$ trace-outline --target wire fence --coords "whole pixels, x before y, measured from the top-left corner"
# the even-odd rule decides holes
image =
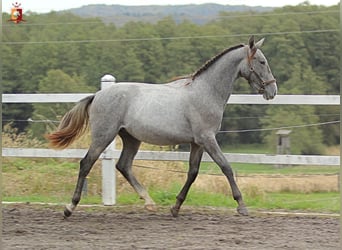
[[[238,133],[251,132],[270,131],[274,131],[283,129],[300,128],[311,127],[328,125],[335,124],[339,124],[341,120],[335,120],[331,121],[316,123],[311,123],[295,125],[277,127],[269,128],[257,128],[251,129],[231,130],[221,130],[217,132],[219,133]],[[53,123],[58,125],[60,121],[54,120],[34,120],[30,118],[28,119],[21,119],[23,120],[17,119],[3,119],[2,122],[3,124],[7,123],[16,122],[21,122],[38,123],[49,124]]]

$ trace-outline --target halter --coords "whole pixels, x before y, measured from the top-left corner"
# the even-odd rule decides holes
[[[265,87],[268,85],[276,82],[276,79],[273,79],[264,81],[256,71],[255,71],[253,66],[252,65],[252,59],[255,54],[257,50],[256,48],[252,53],[250,56],[248,50],[247,53],[247,59],[250,71],[247,79],[250,80],[252,74],[254,74],[258,79],[259,80],[258,84],[259,90],[258,88],[258,93],[263,94],[265,90]]]

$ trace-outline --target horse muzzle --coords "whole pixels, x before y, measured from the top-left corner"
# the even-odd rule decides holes
[[[274,98],[277,94],[277,86],[275,78],[273,81],[268,84],[263,86],[263,88],[260,88],[259,93],[262,94],[264,99],[269,100],[274,99]]]

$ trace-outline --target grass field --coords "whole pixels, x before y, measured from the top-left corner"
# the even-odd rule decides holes
[[[340,209],[340,194],[337,192],[304,194],[296,193],[283,193],[266,193],[261,196],[253,196],[245,195],[245,202],[249,209],[260,210],[282,210],[328,213],[339,213]],[[191,190],[184,205],[197,206],[202,206],[223,207],[235,209],[236,205],[235,201],[229,196],[218,193],[208,193]],[[27,196],[18,196],[4,197],[3,201],[11,202],[38,203],[48,203],[65,204],[70,202],[71,196],[71,192],[70,195],[64,197],[35,195]],[[159,206],[170,206],[174,204],[176,194],[175,190],[153,190],[149,189],[151,196]],[[116,204],[119,205],[139,205],[143,206],[143,201],[134,193],[128,192],[118,194]],[[80,204],[102,204],[101,195],[91,195],[89,196],[83,196]]]
[[[271,165],[255,164],[232,164],[236,176],[236,180],[243,194],[247,206],[254,209],[270,209],[303,210],[319,212],[338,212],[340,208],[339,181],[339,166],[296,166],[277,168]],[[36,202],[69,203],[74,190],[78,174],[79,160],[39,158],[2,158],[2,201],[23,202]],[[177,195],[186,179],[187,163],[181,162],[170,162],[134,161],[134,173],[148,191],[159,205],[170,205],[174,203]],[[231,195],[228,183],[218,167],[213,163],[202,163],[200,174],[193,185],[185,203],[189,205],[226,207],[235,208],[236,204]],[[87,195],[83,195],[81,204],[101,204],[102,179],[100,162],[98,161],[93,168],[87,179]],[[117,204],[144,204],[122,176],[118,172],[117,177]],[[3,134],[3,147],[43,147],[39,141],[29,140],[23,135],[8,134]],[[223,148],[223,151],[237,153],[272,153],[264,145],[235,145]],[[337,146],[326,150],[333,155],[338,155],[340,150]],[[88,144],[80,139],[74,147],[79,148]],[[159,147],[152,147],[148,145],[142,145],[142,149],[150,149],[159,150]]]
[[[340,208],[340,197],[338,187],[338,167],[294,167],[277,169],[270,165],[242,164],[233,164],[234,170],[238,172],[237,181],[244,196],[245,201],[248,207],[254,209],[279,209],[337,213]],[[69,203],[78,174],[78,160],[6,158],[3,161],[3,185],[2,189],[3,201],[40,202]],[[186,163],[178,162],[160,162],[136,161],[134,169],[137,177],[148,189],[151,195],[159,205],[170,205],[175,202],[175,198],[186,178]],[[231,195],[228,183],[215,164],[204,163],[202,167],[202,171],[192,187],[185,203],[186,205],[203,206],[211,206],[235,208],[236,204]],[[88,177],[88,194],[81,199],[81,204],[101,204],[101,168],[98,162]],[[144,204],[118,172],[117,177],[117,204]],[[152,166],[157,169],[147,169],[142,166]]]

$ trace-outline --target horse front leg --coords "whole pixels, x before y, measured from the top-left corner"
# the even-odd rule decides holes
[[[193,143],[191,146],[190,156],[189,163],[189,169],[186,182],[183,187],[179,194],[177,196],[176,204],[172,207],[171,208],[171,213],[173,217],[177,217],[181,206],[185,200],[188,192],[192,184],[195,180],[198,174],[200,164],[203,153],[203,148],[197,144]]]
[[[215,138],[216,137],[210,137],[205,140],[204,147],[207,152],[211,157],[219,166],[227,178],[231,188],[234,200],[236,200],[238,204],[237,211],[239,214],[244,215],[248,215],[248,211],[243,201],[243,199],[240,191],[236,183],[234,178],[232,169],[226,158],[224,156]]]

